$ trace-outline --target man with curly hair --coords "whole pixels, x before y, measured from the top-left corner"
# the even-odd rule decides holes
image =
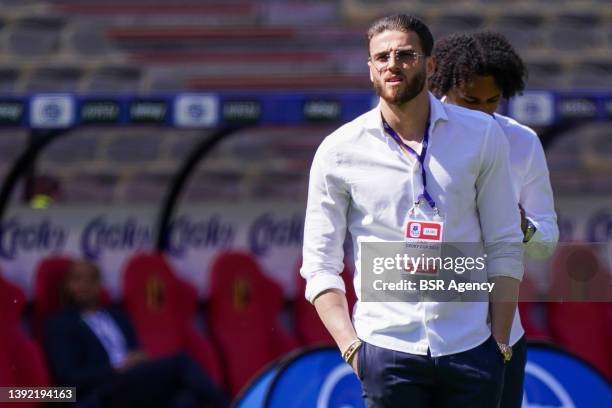
[[[510,163],[513,187],[520,207],[526,255],[535,258],[547,258],[554,251],[558,238],[558,230],[551,186],[543,148],[536,134],[532,129],[496,112],[502,98],[509,99],[523,91],[527,74],[523,61],[503,35],[491,32],[476,32],[451,35],[437,42],[433,54],[435,68],[429,79],[430,91],[448,103],[484,112],[493,116],[502,128],[510,144]],[[513,349],[512,358],[505,370],[502,408],[520,408],[522,401],[524,373],[526,361],[526,343],[518,311],[514,319],[509,342]]]

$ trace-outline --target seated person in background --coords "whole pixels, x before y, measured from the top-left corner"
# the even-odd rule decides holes
[[[99,269],[88,261],[76,261],[70,267],[64,286],[69,305],[48,320],[46,331],[46,349],[53,375],[59,386],[76,386],[78,406],[97,407],[202,407],[205,402],[215,407],[229,407],[229,399],[218,390],[190,357],[182,353],[165,358],[151,359],[139,349],[134,329],[127,316],[118,309],[101,307],[99,303],[101,287]]]

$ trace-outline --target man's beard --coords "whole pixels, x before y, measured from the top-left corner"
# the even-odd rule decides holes
[[[392,95],[385,95],[385,83],[383,79],[378,80],[373,82],[374,88],[377,95],[390,104],[400,106],[408,102],[421,93],[425,86],[426,82],[426,70],[422,69],[421,71],[417,72],[410,82],[405,82],[402,89]],[[407,79],[403,75],[404,80]]]

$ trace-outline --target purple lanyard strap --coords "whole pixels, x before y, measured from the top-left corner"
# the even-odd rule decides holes
[[[429,136],[428,134],[429,124],[429,120],[427,123],[422,143],[422,147],[420,155],[412,148],[403,142],[400,137],[392,127],[388,124],[384,118],[382,118],[384,129],[388,135],[392,137],[399,145],[403,147],[416,158],[420,165],[422,178],[423,190],[414,205],[418,205],[421,199],[425,199],[433,210],[437,208],[435,202],[428,192],[426,187],[427,187],[425,164],[425,160],[427,152]]]

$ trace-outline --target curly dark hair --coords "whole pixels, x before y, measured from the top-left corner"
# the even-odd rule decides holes
[[[395,14],[383,17],[373,22],[368,30],[367,34],[368,54],[370,41],[374,36],[385,31],[397,31],[408,32],[412,31],[416,33],[419,38],[421,47],[425,56],[430,56],[432,52],[434,41],[433,36],[427,25],[416,17],[405,14]]]
[[[437,42],[433,51],[433,58],[435,58],[435,69],[429,79],[429,87],[432,93],[438,97],[446,95],[451,89],[464,85],[470,81],[473,76],[486,76],[491,75],[500,89],[504,98],[510,98],[520,93],[524,90],[527,77],[527,70],[522,60],[509,42],[501,33],[485,32],[453,34]]]

